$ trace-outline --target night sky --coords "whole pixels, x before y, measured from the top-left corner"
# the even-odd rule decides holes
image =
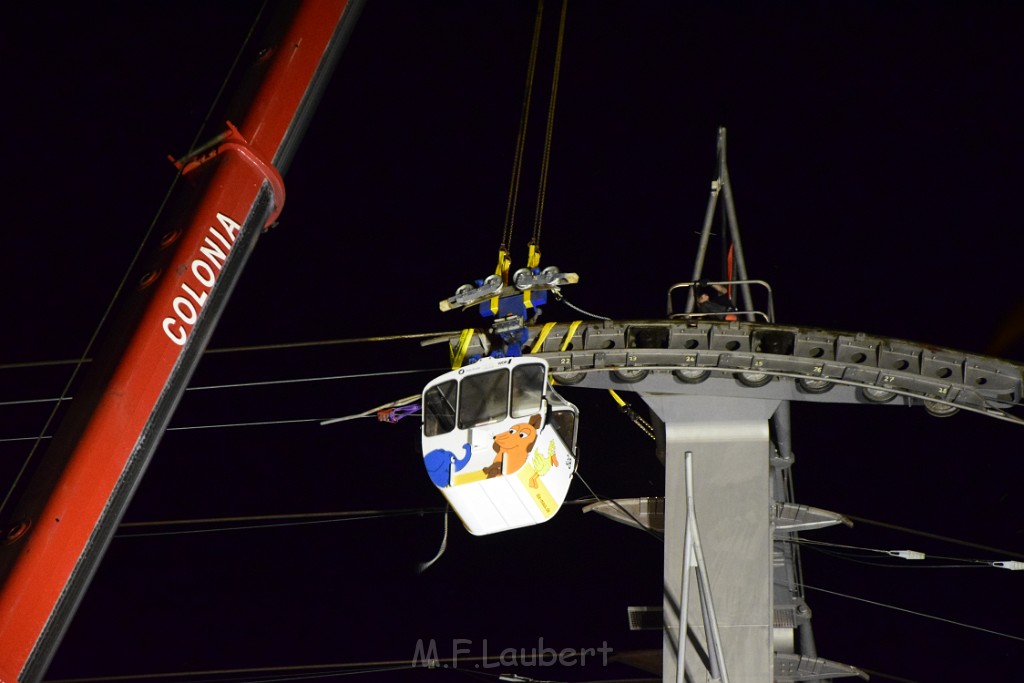
[[[717,126],[728,127],[730,168],[750,276],[772,283],[779,322],[870,333],[1024,361],[1024,295],[1018,265],[1024,242],[1019,203],[1024,152],[1021,33],[1024,11],[1009,3],[824,3],[748,4],[576,1],[569,8],[542,234],[543,262],[581,275],[565,297],[582,308],[620,320],[662,318],[668,285],[688,279],[712,176]],[[213,354],[204,358],[127,514],[126,522],[369,510],[415,510],[408,516],[114,540],[50,670],[51,679],[409,660],[419,639],[435,638],[443,658],[456,638],[471,639],[473,654],[511,647],[612,647],[616,652],[660,647],[660,633],[627,631],[626,606],[661,604],[661,547],[655,539],[568,506],[548,525],[474,539],[453,518],[447,552],[425,575],[415,572],[441,542],[443,501],[421,469],[418,424],[360,420],[322,428],[316,422],[191,430],[184,426],[339,417],[415,393],[448,363],[445,348],[406,341]],[[369,1],[286,179],[289,196],[278,226],[262,236],[210,344],[210,349],[452,330],[479,324],[475,313],[439,313],[436,302],[493,269],[502,230],[535,6],[532,2]],[[175,174],[166,157],[187,152],[255,16],[256,2],[6,6],[0,13],[0,77],[6,89],[0,181],[7,215],[0,242],[5,289],[0,365],[81,356]],[[876,549],[915,549],[957,559],[1024,559],[1024,522],[1019,501],[1022,428],[971,414],[936,420],[917,408],[793,405],[796,502],[976,544],[956,545],[867,524],[815,533],[813,539]],[[1023,574],[984,568],[915,569],[875,555],[865,565],[809,550],[803,554],[807,585],[1012,635],[1015,640],[808,589],[819,655],[870,670],[877,681],[1016,680],[1024,653]],[[664,480],[650,442],[599,392],[565,390],[581,410],[580,473],[604,497],[660,495]],[[532,225],[558,3],[548,2],[512,264],[522,266]],[[0,402],[53,398],[62,391],[70,366],[0,368]],[[0,438],[39,434],[48,404],[0,404]],[[642,673],[620,667],[587,667],[519,673],[557,680],[605,680]],[[0,440],[0,477],[9,482],[32,442]],[[202,390],[198,387],[397,371],[417,374]],[[467,671],[376,673],[376,680],[463,680]],[[579,314],[553,302],[543,320],[573,320]],[[295,680],[297,673],[239,675],[242,680]]]

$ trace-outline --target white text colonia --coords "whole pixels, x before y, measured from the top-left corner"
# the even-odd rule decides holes
[[[171,301],[172,315],[164,318],[162,324],[163,331],[170,340],[179,346],[183,346],[200,313],[241,229],[240,223],[219,212],[216,217],[222,229],[218,231],[217,226],[209,227],[210,236],[206,237],[204,243],[199,250],[201,255],[191,262],[189,270],[195,282],[194,286],[186,280],[180,284],[181,293]]]

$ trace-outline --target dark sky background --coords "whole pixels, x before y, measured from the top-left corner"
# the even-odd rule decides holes
[[[1024,344],[1011,328],[1022,315],[1020,161],[1024,153],[1021,30],[1024,12],[1010,3],[829,3],[743,4],[594,1],[570,5],[542,237],[543,263],[581,274],[566,298],[585,309],[618,319],[661,318],[668,285],[688,279],[713,171],[716,129],[728,127],[730,167],[750,275],[773,284],[779,321],[884,335],[1021,360]],[[661,547],[640,533],[568,507],[548,525],[475,539],[453,522],[447,553],[426,575],[414,570],[438,548],[439,514],[114,540],[50,670],[53,679],[410,659],[418,639],[435,638],[444,657],[457,637],[488,648],[612,646],[616,651],[660,647],[660,635],[627,631],[626,606],[660,604]],[[210,344],[213,348],[451,330],[478,324],[474,314],[440,314],[436,302],[493,269],[502,227],[535,5],[528,3],[370,1],[286,179],[289,197],[279,226],[262,237]],[[0,77],[6,88],[0,179],[6,212],[0,251],[5,287],[0,364],[80,356],[174,175],[166,156],[187,151],[255,15],[255,2],[9,5],[0,10]],[[1007,551],[1003,554],[906,535],[868,524],[815,534],[812,538],[871,548],[914,548],[946,557],[1006,560],[1024,554],[1019,427],[968,414],[940,421],[918,409],[800,404],[793,407],[797,501]],[[313,423],[168,432],[127,515],[128,522],[254,515],[438,508],[443,502],[421,470],[417,424],[363,420],[324,428]],[[1024,656],[1023,575],[992,569],[920,569],[866,565],[806,551],[807,584],[1016,636],[1014,640],[808,590],[820,655],[872,670],[877,681],[1016,680]],[[417,392],[448,361],[445,350],[409,342],[208,355],[192,387],[406,370],[422,374],[188,392],[172,426],[338,417]],[[581,473],[601,495],[658,495],[664,482],[650,443],[602,395],[565,391],[581,407]],[[531,126],[513,265],[523,265],[533,211],[547,89],[540,89]],[[51,398],[59,394],[70,367],[0,369],[0,401]],[[46,404],[0,405],[0,437],[34,436],[45,421]],[[606,680],[623,668],[526,671],[553,680]],[[30,442],[0,440],[0,468],[12,477]],[[377,680],[464,680],[467,672],[375,673]],[[557,3],[550,3],[539,72],[550,74]],[[552,303],[545,320],[572,320],[579,314]],[[288,672],[244,680],[294,680]]]

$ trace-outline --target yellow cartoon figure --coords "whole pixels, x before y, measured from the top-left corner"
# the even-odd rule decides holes
[[[553,440],[549,442],[548,453],[546,457],[538,451],[533,453],[531,461],[531,465],[535,471],[534,475],[529,479],[529,486],[532,488],[537,488],[539,478],[545,475],[551,468],[559,465],[556,454],[556,446]]]

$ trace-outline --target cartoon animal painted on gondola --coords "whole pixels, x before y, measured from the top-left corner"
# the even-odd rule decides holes
[[[534,474],[530,478],[528,484],[530,487],[536,489],[539,485],[539,479],[544,476],[554,467],[560,466],[557,459],[556,446],[553,440],[549,442],[547,454],[545,455],[538,451],[533,454],[531,461],[531,465],[534,470]]]
[[[495,458],[492,464],[484,469],[488,478],[516,472],[524,465],[537,440],[537,431],[541,424],[541,415],[530,416],[529,422],[516,424],[506,431],[498,434],[494,437],[493,448],[496,454]]]
[[[469,463],[471,456],[471,444],[467,443],[463,445],[464,451],[464,456],[460,458],[450,451],[443,449],[436,449],[424,455],[424,463],[431,481],[440,488],[450,486],[453,473],[461,470]]]
[[[577,408],[560,396],[551,384],[546,360],[532,357],[484,358],[440,376],[425,387],[422,396],[422,453],[428,476],[472,535],[484,535],[545,522],[554,516],[566,498],[575,468]]]

